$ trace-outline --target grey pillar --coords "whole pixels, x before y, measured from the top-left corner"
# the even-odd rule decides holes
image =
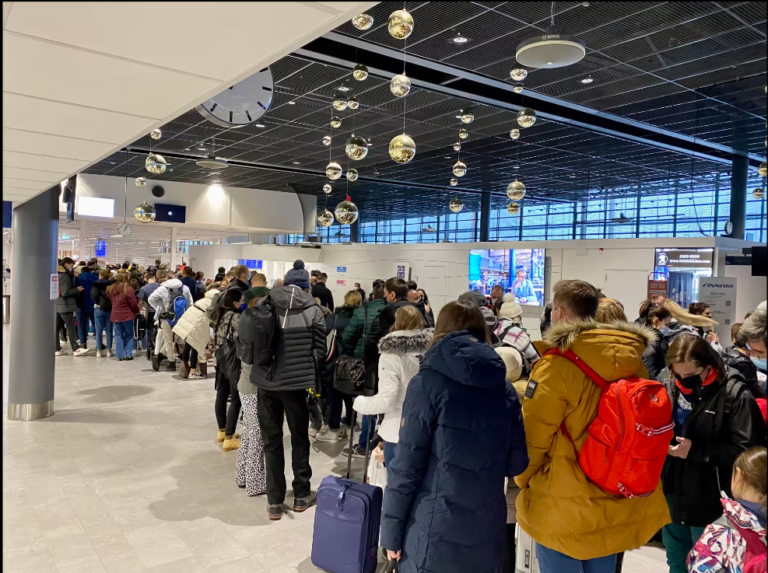
[[[354,223],[350,225],[350,242],[355,243],[359,243],[359,225],[360,221],[358,216],[358,219]]]
[[[7,419],[12,420],[33,420],[53,415],[55,364],[55,300],[50,299],[49,275],[57,272],[58,213],[59,185],[14,209],[12,226],[14,242],[12,272],[10,358]],[[35,269],[35,280],[30,280],[29,274],[21,269]]]
[[[745,233],[747,191],[749,162],[747,156],[735,155],[732,162],[730,212],[729,218],[733,225],[733,231],[730,236],[737,239],[744,239]],[[715,229],[715,236],[721,230]]]

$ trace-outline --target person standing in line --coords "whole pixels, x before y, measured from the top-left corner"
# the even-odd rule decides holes
[[[506,365],[490,345],[484,318],[478,308],[470,303],[450,302],[439,313],[432,343],[416,375],[407,386],[395,453],[388,466],[384,497],[380,543],[390,560],[399,560],[398,571],[405,573],[498,573],[503,570],[505,546],[506,506],[504,495],[505,478],[520,474],[529,465],[521,407],[514,388],[505,381]]]
[[[526,389],[523,410],[530,465],[515,481],[522,491],[516,499],[517,520],[521,528],[534,539],[541,573],[576,573],[584,570],[594,573],[615,573],[618,553],[643,546],[663,526],[669,523],[669,514],[660,483],[652,494],[646,497],[624,498],[605,492],[586,477],[579,464],[579,453],[585,442],[588,429],[596,417],[601,393],[600,388],[567,358],[546,352],[552,347],[564,352],[571,350],[600,376],[608,382],[634,377],[648,378],[642,359],[644,350],[652,341],[653,333],[641,326],[621,322],[605,325],[593,321],[599,307],[599,292],[593,285],[580,280],[563,280],[553,286],[552,325],[544,340],[533,343],[541,357],[532,373]]]
[[[394,324],[390,333],[384,336],[379,344],[380,355],[379,364],[379,391],[376,395],[368,397],[362,396],[355,398],[353,405],[354,410],[364,415],[372,416],[384,414],[384,420],[379,427],[379,434],[383,441],[384,464],[388,468],[394,458],[402,416],[402,409],[408,385],[413,377],[418,373],[421,360],[431,344],[432,338],[432,331],[424,328],[423,315],[413,306],[403,306],[396,312]]]
[[[425,316],[427,323],[428,328],[434,328],[435,322],[434,314],[431,308],[427,293],[423,288],[416,289],[420,294],[422,298],[421,299],[424,304]]]
[[[219,282],[219,283],[223,280],[226,275],[226,269],[223,267],[219,267],[217,273],[214,278],[214,282]]]
[[[240,445],[239,436],[235,432],[241,408],[241,401],[239,392],[237,388],[239,380],[230,380],[223,364],[216,364],[216,371],[215,388],[217,392],[215,403],[215,413],[219,430],[216,441],[223,444],[223,451],[229,451],[238,449]],[[244,302],[242,293],[237,288],[225,292],[223,303],[214,330],[214,351],[224,344],[225,340],[229,340],[237,344],[241,306]],[[227,410],[227,401],[231,396],[231,402]]]
[[[186,266],[181,270],[182,277],[181,282],[188,288],[193,300],[194,301],[198,300],[197,285],[194,276],[195,274],[191,267]]]
[[[87,339],[90,327],[93,326],[95,331],[95,324],[94,303],[91,297],[91,290],[95,282],[99,279],[99,275],[96,269],[96,262],[89,260],[78,276],[78,285],[83,287],[82,295],[82,306],[80,316],[78,322],[78,332],[81,345],[87,347]]]
[[[273,357],[260,356],[260,362],[269,358],[273,362],[265,366],[252,366],[250,381],[258,387],[258,417],[264,443],[267,471],[268,516],[270,520],[281,520],[286,492],[283,434],[283,423],[287,421],[291,436],[294,499],[293,511],[303,512],[316,503],[316,493],[311,491],[310,484],[312,470],[310,465],[309,410],[307,403],[307,389],[317,389],[318,381],[324,378],[326,347],[325,325],[322,311],[309,292],[309,273],[305,270],[303,261],[297,260],[285,275],[284,286],[275,288],[257,304],[257,309],[268,304],[275,317],[279,331],[276,335],[277,346]],[[254,348],[254,363],[257,357],[258,348]]]
[[[161,286],[152,292],[148,299],[149,305],[154,309],[160,324],[160,330],[163,336],[163,344],[164,354],[168,359],[167,371],[176,372],[176,354],[172,327],[168,320],[160,317],[162,313],[172,311],[172,306],[175,298],[181,295],[186,299],[188,309],[194,304],[190,290],[178,279],[172,278],[161,282]],[[156,345],[155,352],[153,356],[153,369],[158,372],[163,356],[160,345]]]
[[[645,326],[652,329],[656,335],[651,347],[650,351],[645,353],[643,359],[648,371],[650,379],[660,381],[662,371],[666,368],[666,358],[669,346],[666,336],[669,332],[669,325],[672,319],[671,313],[666,309],[661,306],[653,306],[646,313]]]
[[[270,291],[265,285],[250,288],[244,295],[247,308],[240,317],[238,333],[238,355],[241,359],[241,373],[237,388],[241,399],[244,427],[237,458],[235,472],[235,482],[238,487],[245,488],[248,497],[261,495],[267,492],[267,473],[263,439],[258,417],[258,388],[251,380],[253,356],[253,348],[252,344],[258,328],[252,321],[247,309],[255,307],[261,299],[268,295]]]
[[[206,285],[203,271],[197,271],[195,274],[195,279],[197,290],[198,298],[202,298],[204,296]]]
[[[148,304],[148,299],[151,294],[161,286],[157,279],[157,273],[165,271],[152,271],[146,273],[145,277],[146,283],[140,290],[137,296],[140,312],[144,313],[146,320],[146,330],[144,344],[147,350],[147,359],[151,359],[152,354],[156,345],[155,339],[156,333],[156,319],[154,309]]]
[[[83,287],[77,286],[74,274],[74,260],[66,256],[58,267],[59,287],[59,296],[56,302],[57,322],[57,333],[65,327],[74,356],[80,356],[88,353],[88,348],[78,346],[78,337],[75,322],[75,315],[77,308],[76,298],[83,291]],[[55,355],[59,356],[68,354],[61,346],[61,342],[58,335],[56,335],[56,344]]]
[[[250,282],[251,288],[255,288],[259,287],[266,288],[267,286],[267,277],[262,273],[256,272],[251,275]]]
[[[242,296],[250,287],[248,281],[249,275],[249,271],[246,265],[238,265],[232,270],[233,275],[226,290],[238,290]]]
[[[356,282],[354,285],[355,290],[360,294],[362,302],[366,300],[366,294],[364,290],[362,289],[361,284]]]
[[[663,485],[673,522],[664,527],[662,534],[670,573],[688,573],[686,558],[707,525],[722,515],[721,491],[732,496],[730,488],[733,464],[739,455],[751,447],[765,444],[765,425],[754,398],[748,391],[741,375],[733,369],[726,369],[719,355],[705,339],[694,334],[681,334],[671,343],[667,357],[667,366],[673,377],[672,386],[667,389],[673,406],[673,420],[675,424],[675,438],[670,445],[662,476]]]
[[[174,334],[184,341],[184,348],[182,354],[182,361],[179,374],[181,378],[203,379],[207,377],[207,361],[199,359],[199,355],[203,354],[211,341],[211,329],[207,311],[218,291],[211,289],[206,292],[204,297],[196,301],[192,307],[188,308],[172,329]]]
[[[757,369],[759,375],[762,375],[762,388],[765,392],[765,376],[768,371],[767,361],[768,355],[768,305],[764,300],[756,309],[745,318],[744,322],[739,330],[738,338],[744,341],[744,345],[751,360]]]
[[[129,285],[129,274],[125,272],[118,273],[116,284],[107,287],[106,292],[110,299],[112,308],[110,315],[110,321],[114,324],[116,341],[116,353],[119,361],[128,360],[133,360],[134,332],[133,322],[139,311],[133,288]]]
[[[519,353],[523,366],[522,376],[527,378],[535,364],[540,358],[527,332],[523,327],[522,322],[523,308],[515,302],[513,293],[508,293],[503,296],[503,301],[498,314],[499,319],[494,330],[494,335],[502,346],[515,348]]]
[[[94,305],[95,331],[94,333],[96,341],[96,357],[99,358],[103,356],[104,348],[103,336],[106,329],[106,357],[112,357],[112,345],[114,330],[113,324],[110,319],[112,307],[110,297],[106,294],[106,289],[117,281],[111,279],[111,274],[109,270],[103,269],[99,275],[99,280],[93,283],[90,294]]]
[[[317,284],[312,289],[311,293],[313,298],[319,298],[322,306],[324,306],[334,312],[334,304],[333,295],[326,285],[328,275],[324,273],[320,273],[317,277]]]

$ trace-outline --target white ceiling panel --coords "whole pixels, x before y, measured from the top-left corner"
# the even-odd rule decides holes
[[[41,191],[49,188],[53,185],[49,182],[41,182],[25,180],[7,178],[3,177],[3,187],[10,187],[27,189]]]
[[[112,111],[160,119],[178,110],[180,98],[187,100],[202,96],[219,85],[219,81],[166,70],[96,53],[5,33],[3,37],[3,91]],[[29,69],[34,69],[37,73],[31,74]]]
[[[58,171],[72,172],[83,168],[88,162],[79,160],[55,158],[44,156],[3,150],[3,166],[18,167],[32,169],[43,165],[48,169],[54,169]]]
[[[325,24],[336,16],[321,6],[313,6],[308,2],[189,2],[181,6],[174,2],[155,2],[148,4],[125,2],[24,2],[15,4],[6,23],[6,29],[24,34],[164,67],[222,80],[226,80],[251,67],[257,61],[278,51],[289,42],[306,36],[308,41],[325,31]],[[141,41],[140,37],[152,40]]]
[[[4,166],[2,167],[3,177],[18,179],[54,183],[59,182],[68,177],[69,173],[61,172],[52,172],[39,169],[26,169],[14,167]]]
[[[11,185],[7,185],[4,181],[3,186],[3,195],[8,194],[19,196],[30,197],[38,194],[40,190],[33,190],[25,188],[17,187]]]
[[[39,154],[57,157],[90,161],[95,157],[108,153],[114,148],[114,144],[84,140],[25,131],[3,128],[2,147],[5,150]]]
[[[112,112],[12,94],[3,93],[3,127],[46,133],[104,142],[109,142],[118,146],[137,134],[148,132],[156,120]]]

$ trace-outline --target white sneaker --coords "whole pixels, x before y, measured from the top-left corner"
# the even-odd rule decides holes
[[[57,351],[55,352],[55,356],[58,356],[67,355],[67,351],[62,349],[62,350]]]
[[[318,432],[316,440],[320,442],[334,443],[338,443],[340,441],[339,430],[334,430],[329,429],[324,433]]]
[[[77,351],[74,352],[74,356],[76,356],[76,357],[85,355],[89,353],[89,349],[84,347],[80,347]]]
[[[102,356],[102,351],[97,349],[96,352],[96,358],[101,358]]]
[[[308,434],[310,438],[315,438],[317,435],[319,431],[319,429],[315,429],[314,427],[310,426],[308,430]]]
[[[113,355],[111,349],[107,349],[106,352],[106,357],[112,357]]]
[[[338,434],[340,439],[345,439],[349,437],[349,427],[342,423],[339,430]]]

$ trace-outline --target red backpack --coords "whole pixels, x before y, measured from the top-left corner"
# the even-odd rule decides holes
[[[570,349],[565,352],[555,348],[545,353],[561,356],[571,361],[602,390],[597,415],[589,427],[586,441],[580,452],[575,446],[577,460],[584,474],[604,491],[629,498],[650,496],[657,487],[673,433],[672,404],[664,386],[659,382],[637,378],[624,379],[614,382],[607,382],[585,363]],[[564,435],[574,443],[563,422],[561,429]]]

